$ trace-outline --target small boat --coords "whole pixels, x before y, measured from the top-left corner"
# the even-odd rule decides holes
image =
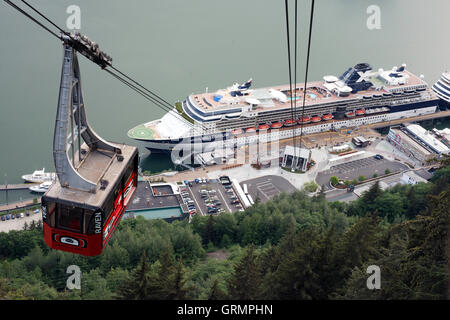
[[[311,122],[311,118],[307,116],[308,117],[303,117],[298,120],[298,123],[301,124],[306,124]]]
[[[241,128],[232,130],[232,134],[235,135],[242,134],[243,133],[243,129],[239,129]]]
[[[244,131],[247,133],[257,132],[256,131],[256,127],[251,127],[249,128],[248,128]]]
[[[258,128],[259,131],[265,131],[269,129],[271,127],[267,124],[261,124],[263,125],[259,125]]]
[[[350,112],[345,113],[345,114],[348,118],[352,118],[355,117],[355,113],[352,111]]]
[[[284,124],[286,126],[292,126],[296,124],[296,121],[292,120],[293,119],[289,119],[285,121]]]
[[[319,116],[314,116],[313,118],[312,116],[311,122],[315,123],[318,122],[319,122],[323,119]]]
[[[322,120],[327,121],[327,120],[331,120],[333,119],[333,115],[331,114],[326,114],[322,116]]]
[[[359,109],[357,110],[356,111],[356,116],[361,116],[365,114],[365,110],[363,109]]]
[[[45,193],[49,188],[52,184],[54,182],[50,181],[46,181],[36,186],[33,186],[29,187],[29,190],[33,191],[31,192],[41,193]]]
[[[56,173],[47,173],[45,172],[45,168],[41,169],[43,170],[37,170],[32,173],[34,174],[31,174],[23,175],[22,178],[24,181],[34,183],[42,183],[48,181],[54,181],[56,178]]]
[[[271,126],[272,129],[277,129],[282,127],[284,125],[280,122],[274,122],[276,123],[272,123]]]

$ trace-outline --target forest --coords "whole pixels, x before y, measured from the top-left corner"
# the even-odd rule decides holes
[[[150,299],[154,300],[183,299],[217,300],[224,299],[250,300],[255,299],[287,300],[302,299],[448,299],[448,239],[450,196],[450,167],[448,159],[429,182],[412,185],[399,185],[384,191],[376,183],[357,200],[350,203],[328,202],[322,192],[311,198],[303,191],[279,195],[265,204],[259,202],[243,212],[213,216],[195,216],[191,222],[181,221],[170,223],[160,220],[146,220],[141,217],[122,221],[102,255],[90,258],[49,249],[43,242],[42,225],[32,224],[23,230],[0,234],[0,299],[74,300],[121,299]],[[66,287],[67,267],[75,264],[82,270],[81,289],[70,290]],[[367,268],[371,265],[379,266],[381,271],[381,288],[374,290],[367,289]]]

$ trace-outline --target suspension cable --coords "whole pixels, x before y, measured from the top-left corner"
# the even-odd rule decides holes
[[[57,38],[60,39],[60,36],[56,33],[52,31],[47,27],[38,21],[22,9],[15,4],[13,3],[9,0],[4,0],[6,3],[24,15],[51,34]]]
[[[106,68],[101,68],[136,92],[141,95],[161,109],[167,112],[173,111],[174,107],[173,105],[163,98],[126,74],[115,67],[110,62],[106,65],[121,75],[121,77]],[[56,33],[18,6],[9,0],[3,0],[9,5],[27,17],[38,25],[57,38],[61,40],[63,38]],[[24,4],[53,26],[61,33],[69,37],[74,40],[72,35],[68,32],[64,30],[25,0],[21,0]],[[177,112],[173,112],[174,115],[184,122],[188,123],[188,121],[181,115]],[[205,130],[205,127],[202,123],[198,123],[198,126]],[[130,81],[128,81],[122,78],[123,76]],[[82,51],[81,54],[85,55]]]
[[[306,90],[308,78],[309,65],[310,55],[311,41],[312,37],[313,21],[314,14],[315,0],[312,0],[310,13],[309,32],[307,49],[306,66],[305,70],[304,87],[303,97],[302,108],[302,120],[304,116],[305,105],[306,99]],[[301,121],[300,138],[300,147],[302,146],[303,130],[303,121]]]
[[[289,9],[288,0],[285,0],[286,29],[287,41],[288,64],[289,71],[289,75],[290,97],[290,101],[291,117],[291,121],[296,121],[294,115],[293,98],[292,84],[291,51],[290,47],[289,16]],[[295,140],[295,125],[293,125],[292,133],[294,152],[294,159],[295,157],[295,150],[296,145]]]

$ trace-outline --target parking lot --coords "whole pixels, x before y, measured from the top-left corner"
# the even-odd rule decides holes
[[[42,216],[41,212],[38,208],[37,210],[30,211],[32,210],[25,211],[29,213],[27,214],[29,215],[24,214],[23,217],[19,214],[19,215],[18,219],[16,216],[13,220],[11,214],[8,215],[10,219],[6,219],[6,215],[3,216],[5,220],[1,219],[0,220],[0,232],[8,232],[12,230],[22,230],[26,222],[29,225],[32,221],[37,222],[42,220]]]
[[[316,184],[325,186],[325,190],[331,189],[329,183],[331,176],[336,176],[343,180],[350,180],[357,179],[361,176],[368,178],[372,178],[374,174],[381,176],[385,174],[386,169],[392,173],[404,170],[409,168],[404,164],[399,162],[382,159],[375,159],[375,157],[369,157],[351,161],[333,166],[329,169],[318,173],[316,180]]]
[[[188,185],[181,188],[182,201],[188,205],[188,209],[195,214],[204,215],[236,212],[243,208],[237,196],[231,187],[232,186],[224,186],[220,181],[213,179],[198,179],[198,181],[189,181]]]
[[[240,185],[245,189],[243,184],[247,185],[248,194],[255,200],[258,198],[264,203],[270,200],[279,193],[284,192],[290,193],[296,190],[294,186],[290,182],[283,178],[279,176],[271,175],[261,177],[244,181]]]

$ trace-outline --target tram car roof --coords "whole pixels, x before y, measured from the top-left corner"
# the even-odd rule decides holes
[[[62,187],[58,179],[56,181],[43,196],[48,199],[54,199],[54,201],[87,209],[93,209],[101,207],[107,198],[113,191],[115,185],[126,169],[130,162],[137,153],[137,147],[115,143],[121,149],[123,160],[119,161],[117,155],[113,152],[100,149],[90,150],[77,169],[81,176],[97,184],[95,193],[76,189],[68,187]],[[87,144],[83,144],[82,149],[88,150]],[[101,181],[107,181],[106,185]]]

